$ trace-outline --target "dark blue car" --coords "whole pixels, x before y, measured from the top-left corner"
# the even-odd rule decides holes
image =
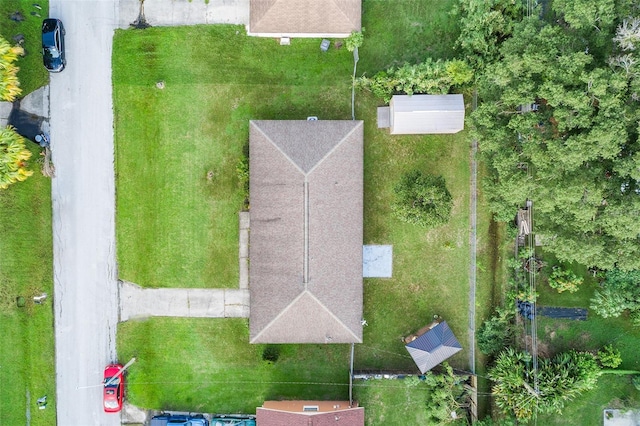
[[[58,19],[49,18],[44,20],[42,26],[42,38],[43,60],[45,68],[51,72],[59,72],[63,70],[66,64],[65,54],[64,39],[65,31],[62,22]]]

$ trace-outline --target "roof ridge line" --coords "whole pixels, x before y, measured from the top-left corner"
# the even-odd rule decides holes
[[[289,310],[292,305],[296,302],[308,291],[305,285],[305,289],[298,295],[283,309],[264,327],[262,329],[259,333],[250,340],[250,343],[253,343],[257,339],[269,328],[282,316]]]
[[[346,19],[346,20],[352,24],[354,24],[354,23],[345,12],[342,7],[340,7],[336,1],[337,0],[331,0],[331,1],[340,12]],[[361,7],[362,9],[362,4]]]
[[[273,121],[275,120],[250,120],[251,125],[253,125],[271,144],[273,146],[304,176],[308,175],[287,155],[259,126],[255,124],[258,121]]]
[[[305,288],[299,295],[295,298],[275,317],[255,336],[250,340],[250,344],[254,342],[276,322],[299,300],[305,295],[308,294],[322,309],[328,313],[330,317],[334,318],[336,322],[349,332],[358,342],[358,343],[362,343],[362,339],[357,336],[350,328],[345,325],[343,321],[342,321],[317,298],[312,292]]]
[[[308,292],[311,297],[333,318],[341,325],[357,340],[361,342],[362,342],[362,339],[358,338],[349,327],[346,326],[343,321],[340,320],[331,310],[327,308],[325,304],[320,301],[311,291],[307,290],[304,292]]]
[[[325,154],[325,156],[320,159],[309,171],[306,175],[311,175],[315,169],[321,165],[326,159],[331,156],[336,149],[343,144],[346,139],[354,133],[357,128],[363,125],[363,120],[354,120],[359,123],[351,129],[344,137]],[[351,121],[349,120],[339,120],[342,121]],[[332,119],[327,121],[333,121]]]

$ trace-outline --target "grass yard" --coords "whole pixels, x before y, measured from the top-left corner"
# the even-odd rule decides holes
[[[17,64],[19,68],[18,77],[22,91],[21,98],[40,87],[48,84],[49,76],[43,65],[41,50],[41,30],[42,20],[48,16],[49,2],[45,0],[36,2],[42,9],[35,8],[33,0],[0,0],[0,35],[13,45],[17,44],[13,37],[20,34],[24,35],[24,41],[25,56],[18,59]],[[8,18],[17,11],[24,17],[23,21],[17,22]]]
[[[32,151],[31,166],[35,173],[24,182],[19,182],[0,192],[0,326],[0,383],[0,425],[24,424],[30,411],[30,426],[55,424],[55,389],[53,311],[52,305],[53,279],[51,204],[51,190],[50,179],[41,175],[37,162],[40,148],[29,142],[27,146]],[[35,399],[48,394],[47,410],[38,410]],[[50,296],[42,305],[35,305],[31,298],[45,292]],[[27,304],[23,307],[17,307],[18,296],[24,297]],[[30,404],[26,405],[29,394]]]
[[[142,31],[118,31],[114,39],[113,69],[117,175],[117,235],[120,278],[148,287],[187,287],[232,288],[238,286],[238,213],[243,207],[244,194],[236,169],[248,140],[249,119],[304,119],[312,114],[324,119],[350,119],[350,76],[353,60],[349,51],[332,49],[323,55],[316,40],[294,40],[290,47],[279,46],[276,40],[246,37],[243,27],[217,25],[174,28],[153,28]],[[164,81],[165,89],[155,88],[158,81]]]
[[[448,59],[455,56],[455,42],[459,31],[456,17],[450,14],[458,0],[396,0],[391,4],[384,0],[363,0],[363,8],[362,25],[365,29],[365,41],[360,51],[359,74],[365,73],[370,76],[391,66],[402,66],[405,62],[416,63],[424,61],[426,57]]]
[[[409,380],[383,380],[354,381],[353,395],[365,409],[365,425],[369,426],[388,425],[426,425],[428,420],[426,410],[422,409],[428,390],[420,386],[409,386]]]
[[[118,331],[119,358],[124,360],[136,355],[138,361],[130,370],[127,387],[129,400],[138,406],[169,410],[228,413],[251,413],[267,399],[327,399],[348,400],[349,363],[350,349],[348,345],[277,345],[279,357],[275,363],[264,361],[262,357],[266,345],[249,345],[248,322],[242,319],[184,319],[156,318],[147,321],[122,323]]]
[[[599,379],[597,388],[586,393],[579,398],[567,404],[561,415],[552,415],[538,416],[537,425],[560,426],[572,425],[579,426],[599,426],[603,424],[603,412],[604,408],[631,409],[637,409],[640,405],[640,392],[632,385],[630,376],[604,375]]]
[[[469,221],[469,148],[464,131],[455,135],[401,136],[390,136],[387,131],[377,129],[375,115],[378,102],[367,94],[360,94],[357,109],[365,121],[365,179],[364,244],[392,244],[394,252],[393,279],[365,279],[364,318],[369,322],[364,331],[365,343],[357,347],[356,368],[381,369],[415,369],[415,365],[407,352],[401,339],[428,324],[437,313],[448,322],[464,349],[449,361],[455,368],[469,369],[468,354]],[[403,174],[413,169],[419,169],[430,173],[443,175],[454,200],[454,205],[449,223],[441,227],[428,231],[413,225],[405,224],[391,216],[390,205],[394,199],[393,188]]]

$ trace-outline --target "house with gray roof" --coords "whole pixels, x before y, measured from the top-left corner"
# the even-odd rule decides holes
[[[248,30],[248,35],[270,37],[318,37],[340,38],[349,36],[351,31],[361,31],[361,0],[250,0],[250,20]]]
[[[362,326],[363,280],[362,276],[363,248],[363,121],[289,121],[250,121],[250,242],[249,252],[250,324],[250,343],[362,343]]]

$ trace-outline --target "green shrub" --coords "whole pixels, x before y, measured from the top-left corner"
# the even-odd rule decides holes
[[[637,390],[640,391],[640,375],[634,375],[632,378],[632,383]]]
[[[405,222],[418,225],[427,228],[432,228],[446,223],[449,219],[453,204],[452,197],[446,187],[445,181],[442,176],[427,175],[418,170],[414,170],[404,175],[399,183],[395,186],[394,191],[397,197],[391,208],[394,216]]]
[[[598,351],[597,357],[599,362],[603,367],[610,368],[617,368],[622,362],[621,352],[610,344],[606,345]]]
[[[567,291],[571,293],[578,291],[579,287],[583,282],[583,278],[576,276],[574,272],[570,270],[562,269],[558,267],[554,267],[552,273],[549,278],[548,282],[550,286],[555,289],[560,293]]]
[[[268,345],[264,348],[262,356],[263,361],[266,361],[270,363],[275,363],[279,358],[279,348],[276,346],[272,345]]]

